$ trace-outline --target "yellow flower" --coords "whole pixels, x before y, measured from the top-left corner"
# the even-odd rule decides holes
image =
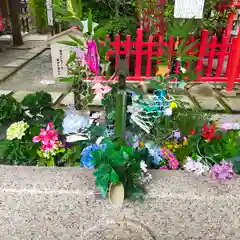
[[[188,144],[188,140],[186,138],[183,142],[183,146],[187,146]]]
[[[170,104],[170,108],[173,109],[177,108],[177,103],[175,102],[171,102]]]
[[[144,148],[145,144],[143,141],[140,141],[139,144],[139,146],[141,149]]]

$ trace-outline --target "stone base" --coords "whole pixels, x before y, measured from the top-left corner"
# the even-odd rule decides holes
[[[229,91],[231,92],[224,90],[226,89],[224,89],[220,91],[220,94],[225,97],[236,97],[237,92],[233,90],[234,91]]]

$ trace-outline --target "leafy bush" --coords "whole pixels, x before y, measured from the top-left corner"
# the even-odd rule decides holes
[[[0,123],[2,124],[6,124],[11,122],[18,121],[20,118],[21,120],[22,113],[22,109],[20,103],[19,103],[11,96],[1,95],[0,98]]]

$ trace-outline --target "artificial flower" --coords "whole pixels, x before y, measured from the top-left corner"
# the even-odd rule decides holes
[[[144,148],[145,145],[143,141],[140,141],[139,144],[139,146],[141,149]]]
[[[21,122],[16,122],[10,125],[8,129],[7,130],[6,135],[6,139],[8,140],[19,139],[23,139],[21,138],[25,135],[25,131],[29,128],[29,125],[23,121],[19,121]]]
[[[184,137],[183,140],[183,146],[187,146],[188,145],[188,141],[187,137]]]
[[[92,151],[96,151],[100,149],[105,150],[107,146],[106,144],[99,145],[95,144],[91,145],[90,145],[84,148],[81,154],[81,159],[80,161],[84,168],[88,168],[93,169],[95,167],[93,163],[92,163],[94,158],[93,157],[91,153]]]
[[[170,108],[173,109],[177,108],[177,103],[175,102],[171,102],[170,104]]]
[[[195,129],[193,129],[190,131],[190,135],[195,135],[196,132]]]
[[[88,40],[87,43],[88,50],[85,56],[86,61],[91,72],[97,75],[99,72],[99,57],[97,47],[96,41],[92,40]]]
[[[163,113],[165,116],[171,116],[172,114],[172,109],[170,108],[166,108]]]
[[[221,137],[221,135],[220,134],[216,134],[215,137],[216,139],[220,139]]]
[[[209,167],[201,162],[201,158],[199,156],[198,159],[196,161],[194,160],[190,157],[188,157],[186,162],[184,166],[184,169],[188,171],[194,172],[198,176],[208,172],[209,171]]]
[[[234,123],[233,126],[234,131],[235,130],[239,130],[240,128],[240,124],[238,123]]]
[[[166,166],[162,166],[158,169],[163,170],[168,170],[168,167]]]
[[[230,179],[234,176],[233,166],[232,163],[229,163],[225,161],[224,161],[219,164],[215,164],[211,169],[212,178],[215,179],[223,180]]]
[[[149,155],[153,157],[153,162],[155,165],[159,165],[159,164],[162,160],[161,153],[159,147],[156,147],[152,148],[148,148],[149,152]]]
[[[94,99],[97,99],[102,100],[102,98],[103,98],[105,94],[109,93],[112,89],[111,87],[106,85],[107,86],[105,86],[100,83],[95,83],[92,87],[93,91],[94,90],[93,92],[95,96]]]
[[[174,169],[178,169],[179,165],[179,164],[176,158],[172,158],[168,160],[169,166],[169,168]]]
[[[174,131],[173,135],[175,139],[180,139],[181,137],[181,132],[179,131]]]
[[[142,170],[142,171],[146,173],[147,171],[147,164],[145,163],[146,162],[142,160],[140,164],[140,166]]]
[[[204,126],[202,130],[202,136],[205,140],[206,138],[206,141],[211,141],[213,139],[216,129],[216,125],[214,122],[212,125],[208,126],[208,124],[204,123]]]
[[[49,142],[54,143],[57,141],[58,141],[58,135],[56,130],[55,130],[52,122],[49,122],[46,129],[44,129],[44,128],[40,130],[40,135],[38,136],[33,137],[32,141],[35,142],[40,142],[40,141],[45,145],[49,143]]]

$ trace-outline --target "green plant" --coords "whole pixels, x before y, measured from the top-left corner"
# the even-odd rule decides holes
[[[35,17],[36,21],[36,26],[39,32],[41,33],[47,26],[47,20],[46,5],[46,1],[44,0],[30,0],[29,3],[29,4],[31,11],[32,15]]]
[[[141,179],[141,170],[140,166],[141,158],[141,153],[134,151],[133,147],[124,146],[120,146],[115,142],[107,142],[106,148],[104,151],[103,149],[92,152],[92,155],[94,159],[93,164],[95,165],[96,171],[94,174],[96,178],[96,185],[100,190],[103,196],[106,197],[108,193],[110,184],[117,184],[121,182],[123,184],[125,191],[125,198],[136,199],[142,199],[142,191],[140,187]]]
[[[23,118],[29,123],[34,124],[32,123],[37,123],[41,125],[45,125],[49,122],[52,121],[55,126],[57,130],[61,131],[62,129],[62,123],[64,116],[64,111],[61,109],[54,109],[51,95],[48,93],[43,91],[39,91],[34,93],[26,95],[22,101],[22,104],[24,108],[24,113]]]
[[[0,123],[3,124],[7,124],[16,121],[20,120],[23,112],[20,104],[12,96],[8,95],[1,95],[0,98]]]

